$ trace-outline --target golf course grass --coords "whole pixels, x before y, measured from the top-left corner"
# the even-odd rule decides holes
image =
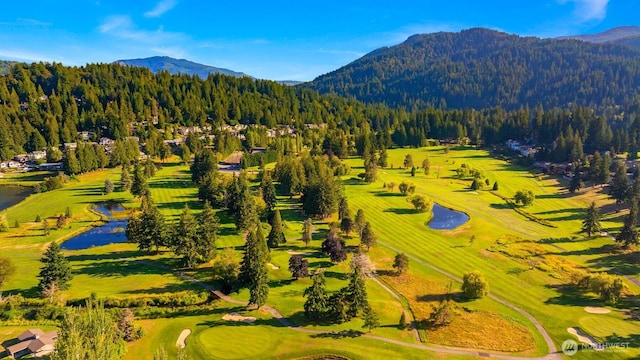
[[[378,244],[368,252],[388,290],[372,280],[367,280],[368,299],[381,321],[371,334],[407,344],[417,344],[413,332],[396,327],[402,311],[409,311],[418,320],[426,320],[437,304],[447,296],[455,302],[454,322],[444,328],[419,328],[420,337],[425,345],[463,347],[484,351],[498,351],[525,356],[541,356],[549,352],[544,340],[530,319],[500,301],[513,305],[532,315],[547,330],[557,347],[571,337],[565,329],[577,326],[600,341],[615,339],[632,343],[627,351],[609,354],[613,359],[640,356],[639,322],[627,314],[633,304],[623,300],[610,315],[586,314],[583,306],[604,306],[596,294],[578,294],[566,288],[572,271],[611,271],[638,279],[637,252],[618,249],[611,238],[597,236],[589,240],[579,233],[583,211],[593,200],[601,210],[603,230],[615,235],[627,210],[617,212],[612,200],[597,186],[571,195],[557,178],[530,172],[519,166],[491,157],[487,151],[464,148],[389,149],[389,168],[378,168],[378,181],[368,185],[354,175],[362,171],[362,158],[346,159],[353,171],[342,179],[352,214],[361,208],[377,236]],[[285,327],[261,310],[248,312],[217,301],[215,310],[164,318],[138,320],[148,333],[141,339],[129,345],[126,359],[151,359],[154,350],[162,348],[175,355],[175,341],[183,329],[191,329],[185,351],[196,359],[296,358],[334,353],[349,358],[418,358],[451,356],[359,336],[305,334]],[[138,205],[128,192],[101,193],[106,177],[118,184],[119,169],[109,169],[78,176],[61,189],[32,196],[1,213],[11,225],[17,218],[21,227],[0,234],[0,253],[10,254],[19,271],[1,290],[35,298],[40,256],[50,241],[61,241],[97,223],[99,216],[90,210],[91,205],[111,199],[131,209]],[[130,298],[189,293],[202,290],[196,285],[167,271],[163,266],[179,268],[171,252],[164,250],[157,254],[139,253],[135,244],[124,243],[66,252],[76,275],[64,295],[69,300],[86,298],[93,294],[99,298]],[[336,332],[354,330],[365,333],[362,318],[341,324],[312,324],[303,316],[304,291],[311,283],[310,279],[292,280],[287,268],[291,253],[301,253],[309,262],[310,269],[324,269],[329,293],[348,285],[349,263],[332,264],[318,249],[333,218],[314,222],[314,237],[308,249],[300,239],[303,219],[297,199],[282,198],[278,201],[288,242],[282,247],[271,251],[269,304],[293,323],[306,329]],[[203,205],[197,200],[197,188],[191,183],[188,166],[168,161],[148,182],[154,202],[169,221],[175,221],[186,204],[197,214]],[[429,215],[415,212],[405,196],[400,194],[397,185],[404,181],[416,184],[416,193],[426,195],[441,205],[470,215],[470,221],[452,230],[432,230],[425,225]],[[489,282],[491,297],[468,301],[461,296],[459,278],[472,270],[479,270]],[[218,251],[228,246],[235,249],[240,260],[243,240],[224,211],[220,211],[221,229],[217,242]],[[490,183],[484,190],[469,191],[470,179],[458,179],[454,172],[462,164],[481,170]],[[40,224],[32,222],[36,215],[47,217],[54,228],[56,215],[63,213],[68,205],[74,216],[66,226],[44,237]],[[519,190],[530,190],[537,196],[531,206],[516,210],[506,201]],[[418,166],[427,155],[431,164],[429,176],[418,169],[412,178],[409,169],[398,168],[409,153]],[[398,250],[410,256],[409,273],[397,277],[391,265]],[[254,324],[225,322],[221,316],[234,311],[259,318]],[[211,263],[185,273],[211,284]],[[640,288],[626,279],[627,299],[637,299]],[[249,295],[245,288],[231,298],[246,301]],[[358,246],[359,240],[356,236],[345,240],[352,250]],[[20,183],[19,175],[1,181]],[[497,191],[490,190],[495,181],[500,185]],[[584,353],[586,359],[600,355]],[[394,190],[386,186],[393,181]],[[264,223],[265,235],[270,228]]]

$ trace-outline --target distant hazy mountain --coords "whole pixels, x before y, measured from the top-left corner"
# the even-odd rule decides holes
[[[283,85],[292,86],[298,85],[304,83],[303,81],[289,80],[277,80],[276,82]]]
[[[625,46],[609,44],[595,44],[583,41],[550,39],[524,37],[481,28],[475,28],[455,33],[444,32],[415,35],[398,45],[380,48],[341,68],[319,77],[303,86],[308,86],[322,93],[335,93],[345,96],[351,96],[366,102],[382,102],[391,106],[422,107],[428,105],[452,108],[482,108],[498,106],[509,109],[516,109],[527,105],[531,107],[541,104],[544,108],[563,107],[573,104],[598,107],[613,104],[623,104],[640,93],[640,50]]]
[[[17,62],[13,61],[0,60],[0,76],[2,76],[8,74],[10,69],[12,65],[16,63]]]
[[[586,41],[586,42],[597,43],[620,44],[632,46],[640,48],[640,26],[624,26],[622,27],[617,27],[604,31],[600,33],[570,36],[561,37],[558,39],[576,39]]]
[[[172,74],[183,74],[196,75],[203,79],[207,78],[210,73],[218,73],[237,77],[248,76],[247,74],[230,70],[197,63],[183,59],[176,59],[164,56],[156,56],[147,58],[137,59],[119,60],[115,62],[120,64],[147,68],[154,72],[165,70]]]

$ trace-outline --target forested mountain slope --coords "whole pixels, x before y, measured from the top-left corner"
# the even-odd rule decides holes
[[[334,92],[344,96],[352,96],[366,102],[383,102],[391,106],[423,107],[428,105],[451,108],[482,108],[498,106],[508,109],[515,109],[525,106],[533,107],[539,104],[546,108],[576,105],[600,108],[612,105],[626,104],[640,92],[640,50],[618,45],[596,44],[575,40],[543,39],[517,36],[481,28],[476,28],[454,33],[444,32],[412,36],[401,44],[376,50],[341,68],[318,78],[305,85],[322,93]]]

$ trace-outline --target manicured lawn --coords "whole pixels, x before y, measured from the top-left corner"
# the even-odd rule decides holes
[[[421,163],[424,156],[429,156],[432,167],[429,177],[422,174],[412,177],[407,169],[379,169],[377,182],[369,185],[347,178],[346,192],[353,213],[361,207],[373,225],[381,243],[404,251],[461,277],[465,271],[481,270],[489,282],[493,293],[529,311],[542,323],[559,345],[567,337],[566,328],[575,325],[584,314],[582,305],[599,302],[588,296],[573,298],[557,290],[557,286],[567,280],[554,268],[528,270],[527,258],[515,258],[490,249],[506,236],[535,241],[546,239],[567,239],[571,251],[563,251],[549,244],[540,244],[544,254],[554,254],[563,261],[562,265],[601,268],[596,262],[611,256],[593,249],[613,242],[603,238],[586,241],[570,240],[574,236],[579,238],[580,216],[558,216],[587,207],[589,196],[569,196],[556,180],[544,177],[540,180],[516,166],[489,157],[485,151],[467,150],[453,150],[446,156],[442,148],[402,149],[389,151],[389,164],[401,164],[405,155],[411,153],[415,163]],[[467,189],[471,181],[463,181],[453,177],[453,170],[463,163],[482,170],[492,183],[497,180],[501,194],[510,198],[518,189],[531,189],[537,196],[533,206],[524,210],[554,223],[558,228],[551,228],[529,220],[505,206],[505,202],[487,191],[472,192]],[[468,223],[452,231],[434,231],[425,226],[426,215],[414,213],[404,197],[399,195],[397,185],[402,181],[415,182],[418,193],[426,195],[443,205],[469,214],[471,219]],[[355,173],[361,171],[362,159],[348,160]],[[382,187],[385,182],[395,182],[396,190],[392,193]],[[604,220],[603,225],[606,229],[618,228],[621,224]],[[638,289],[629,283],[630,290],[636,294]],[[547,261],[553,265],[558,260],[550,257]],[[440,166],[440,177],[433,171]],[[476,236],[471,246],[469,241],[472,236]],[[604,199],[598,199],[605,205]]]
[[[143,320],[139,322],[147,331],[147,335],[140,340],[130,344],[125,359],[152,359],[153,352],[160,348],[165,348],[170,355],[177,353],[175,343],[182,330],[191,328],[192,332],[186,340],[186,352],[195,359],[261,359],[265,358],[284,359],[292,359],[328,355],[338,355],[353,359],[414,359],[445,358],[461,359],[470,357],[437,354],[407,347],[393,346],[381,341],[360,337],[319,335],[302,333],[286,328],[260,311],[243,312],[243,316],[252,316],[259,319],[252,324],[230,322],[222,320],[222,316],[230,312],[242,311],[242,308],[227,307],[221,303],[221,307],[210,313],[202,315],[186,316],[168,319]]]
[[[405,278],[383,277],[404,299],[397,299],[371,280],[366,283],[372,308],[378,313],[382,327],[373,330],[373,334],[409,343],[415,342],[411,332],[396,329],[403,307],[410,305],[419,319],[425,319],[442,297],[451,280],[417,261],[423,261],[460,277],[467,271],[480,270],[489,282],[492,293],[526,310],[542,323],[558,346],[569,337],[567,327],[579,327],[601,340],[615,336],[634,345],[628,354],[610,354],[614,357],[640,356],[637,334],[640,324],[621,312],[613,315],[589,315],[582,310],[585,305],[599,306],[603,303],[592,294],[579,295],[563,290],[568,274],[575,269],[598,271],[613,267],[620,273],[638,277],[638,268],[629,264],[637,259],[637,252],[620,252],[606,236],[586,240],[579,232],[582,210],[595,200],[602,211],[605,230],[615,234],[626,211],[616,212],[611,200],[597,187],[571,196],[557,179],[541,175],[534,175],[515,165],[491,158],[485,150],[453,149],[446,155],[442,147],[389,150],[389,163],[397,167],[378,170],[378,182],[366,185],[354,176],[362,170],[362,159],[348,159],[353,171],[343,179],[352,214],[362,207],[380,242],[368,253],[382,274],[390,275],[392,261],[397,249],[411,256],[410,272]],[[181,330],[188,328],[194,331],[187,340],[187,352],[197,359],[222,358],[292,358],[332,353],[352,358],[403,358],[450,357],[360,337],[354,338],[311,335],[284,328],[265,313],[255,311],[248,313],[260,319],[253,325],[230,323],[220,320],[225,313],[244,310],[220,304],[221,308],[192,315],[140,321],[148,331],[147,336],[130,345],[126,358],[151,359],[156,348],[165,347],[170,354],[175,352],[175,342]],[[119,169],[93,172],[70,181],[64,189],[38,194],[3,212],[11,225],[16,218],[22,227],[0,234],[0,252],[12,256],[19,273],[1,290],[35,297],[40,256],[50,241],[60,241],[93,224],[99,217],[88,209],[92,204],[113,199],[132,209],[138,205],[129,193],[117,192],[104,196],[101,190],[107,177],[118,185]],[[165,250],[158,255],[137,252],[135,244],[116,244],[67,253],[76,275],[65,295],[67,299],[85,298],[94,293],[99,297],[141,297],[195,290],[194,285],[152,264],[178,266],[171,252]],[[271,250],[270,295],[267,302],[296,324],[311,329],[364,331],[361,318],[342,324],[310,325],[303,315],[304,291],[311,283],[310,279],[292,280],[287,269],[290,253],[302,253],[313,269],[324,269],[329,292],[333,292],[348,284],[349,262],[334,265],[318,251],[325,232],[334,218],[314,222],[314,239],[308,249],[299,239],[304,218],[295,199],[282,198],[279,202],[288,242],[282,248]],[[457,304],[458,323],[448,328],[422,331],[423,338],[429,343],[518,351],[527,356],[546,353],[546,345],[529,320],[517,312],[488,298],[466,302],[459,298],[460,284],[453,282],[451,289]],[[197,200],[197,188],[191,183],[188,166],[168,162],[148,181],[154,201],[169,221],[175,221],[186,204],[197,214],[203,205]],[[417,193],[427,195],[442,205],[469,214],[471,221],[453,230],[437,231],[426,227],[427,215],[415,213],[396,187],[403,181],[415,182]],[[546,226],[528,219],[515,211],[501,198],[484,189],[473,193],[467,189],[471,181],[454,178],[455,170],[463,163],[481,170],[490,181],[499,183],[498,194],[510,198],[517,190],[528,189],[537,194],[534,204],[523,211],[552,223],[555,227]],[[220,211],[221,228],[217,248],[234,247],[240,260],[243,241],[226,213]],[[43,236],[40,224],[31,222],[38,214],[55,224],[55,215],[63,213],[68,205],[74,216],[66,228],[52,231],[51,236]],[[429,155],[432,173],[426,177],[419,168],[414,178],[407,170],[398,168],[407,153],[411,153],[417,166]],[[211,284],[210,263],[189,274]],[[247,289],[231,296],[242,301],[248,299]],[[360,240],[354,236],[346,242],[354,250]],[[640,289],[627,282],[630,294],[637,295]],[[396,183],[394,193],[382,186],[390,182]],[[483,341],[483,337],[501,340],[496,342]],[[266,236],[270,226],[263,224]]]

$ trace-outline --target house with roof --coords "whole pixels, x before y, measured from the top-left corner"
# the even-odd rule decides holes
[[[17,358],[28,355],[35,357],[41,357],[51,354],[55,349],[55,343],[58,338],[57,331],[44,332],[40,329],[29,329],[17,337],[18,342],[13,345],[5,347],[7,355],[11,358]]]

